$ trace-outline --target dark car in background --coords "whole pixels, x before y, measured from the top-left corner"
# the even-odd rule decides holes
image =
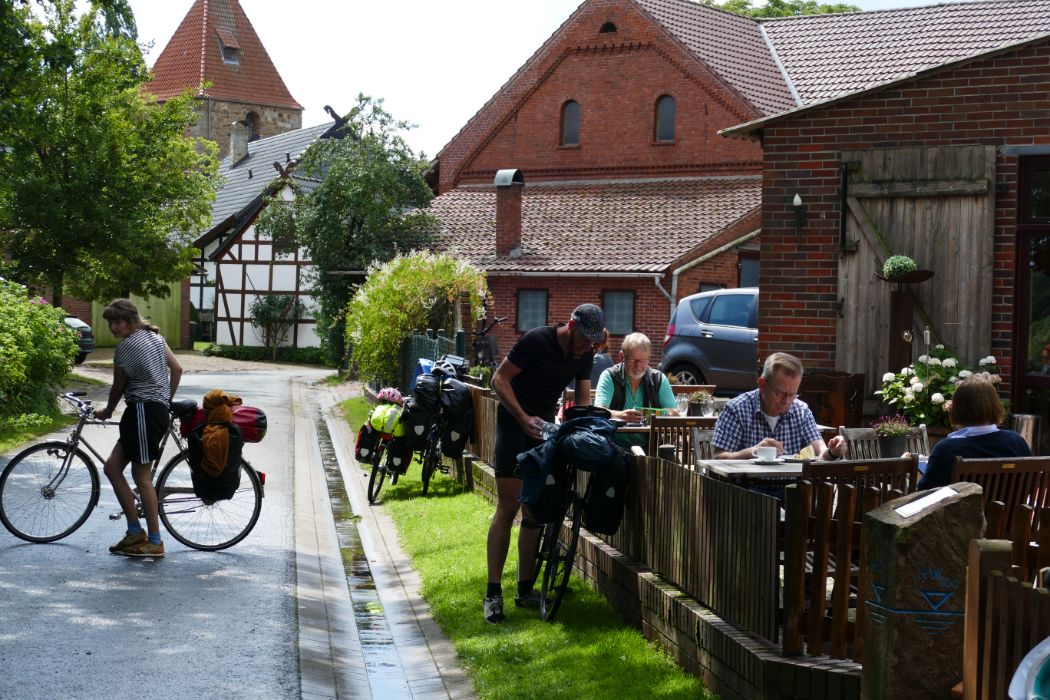
[[[724,289],[690,295],[680,301],[670,321],[664,341],[663,352],[660,368],[665,374],[677,376],[677,384],[714,384],[718,395],[733,395],[754,389],[758,373],[757,356],[758,288],[746,288]]]
[[[75,360],[77,364],[83,363],[89,353],[93,351],[95,347],[95,340],[91,326],[75,316],[67,315],[65,318],[66,325],[74,331],[78,337],[78,353]]]

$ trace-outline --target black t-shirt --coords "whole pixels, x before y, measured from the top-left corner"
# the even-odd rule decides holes
[[[561,324],[555,328],[551,326],[535,328],[525,333],[512,348],[506,359],[522,371],[510,381],[516,397],[525,414],[539,416],[548,421],[554,420],[558,400],[570,380],[586,380],[590,378],[594,353],[589,349],[580,355],[566,358],[557,341],[557,329]],[[499,410],[506,413],[501,403]]]
[[[959,438],[946,438],[937,443],[928,459],[926,473],[917,486],[920,491],[950,484],[955,457],[974,458],[1016,457],[1031,456],[1031,451],[1024,438],[1014,431],[1003,429],[989,433]]]

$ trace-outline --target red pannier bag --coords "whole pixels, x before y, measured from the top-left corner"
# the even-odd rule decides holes
[[[265,435],[267,428],[267,419],[265,413],[259,408],[241,405],[231,407],[232,417],[232,422],[240,429],[244,442],[260,442]],[[206,415],[203,408],[198,408],[189,420],[183,420],[180,424],[180,433],[184,438],[196,427],[205,421]]]

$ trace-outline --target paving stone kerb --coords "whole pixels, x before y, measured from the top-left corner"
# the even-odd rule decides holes
[[[982,488],[966,482],[951,485],[953,494],[910,517],[902,517],[895,509],[932,493],[921,492],[888,502],[866,515],[865,545],[870,573],[867,603],[868,620],[864,630],[864,660],[862,672],[862,696],[871,700],[898,698],[946,698],[955,684],[962,679],[962,660],[967,556],[971,540],[982,537],[984,526]]]

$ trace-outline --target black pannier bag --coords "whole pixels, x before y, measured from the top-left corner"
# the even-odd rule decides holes
[[[387,464],[388,464],[402,474],[406,473],[413,456],[413,451],[409,439],[407,435],[391,438],[387,444]]]
[[[431,374],[424,374],[417,377],[416,384],[413,390],[413,396],[417,404],[424,410],[433,414],[437,413],[439,405],[439,398],[441,386],[441,377]]]
[[[374,452],[380,440],[380,433],[371,427],[367,420],[359,429],[355,449],[355,458],[361,463],[370,463]]]
[[[630,457],[628,453],[619,449],[616,454],[604,468],[595,470],[591,473],[590,493],[583,512],[583,526],[593,533],[612,535],[618,530],[623,517],[626,495],[630,479]]]
[[[412,396],[405,398],[401,420],[405,428],[405,436],[413,450],[424,450],[434,419],[434,413],[423,408]]]
[[[565,460],[559,456],[555,456],[544,479],[544,483],[535,502],[530,506],[534,517],[538,524],[544,524],[554,522],[563,517],[566,504],[566,490],[567,466]]]
[[[206,502],[211,502],[230,499],[239,488],[241,475],[240,465],[244,441],[240,429],[232,423],[226,423],[228,434],[228,446],[226,463],[222,472],[216,477],[212,477],[200,469],[203,460],[204,448],[204,430],[208,423],[203,423],[192,430],[187,439],[188,459],[191,470],[191,478],[195,495]]]
[[[473,402],[469,386],[453,378],[446,378],[443,382],[440,398],[441,408],[441,442],[443,455],[450,458],[460,458],[473,429]]]

